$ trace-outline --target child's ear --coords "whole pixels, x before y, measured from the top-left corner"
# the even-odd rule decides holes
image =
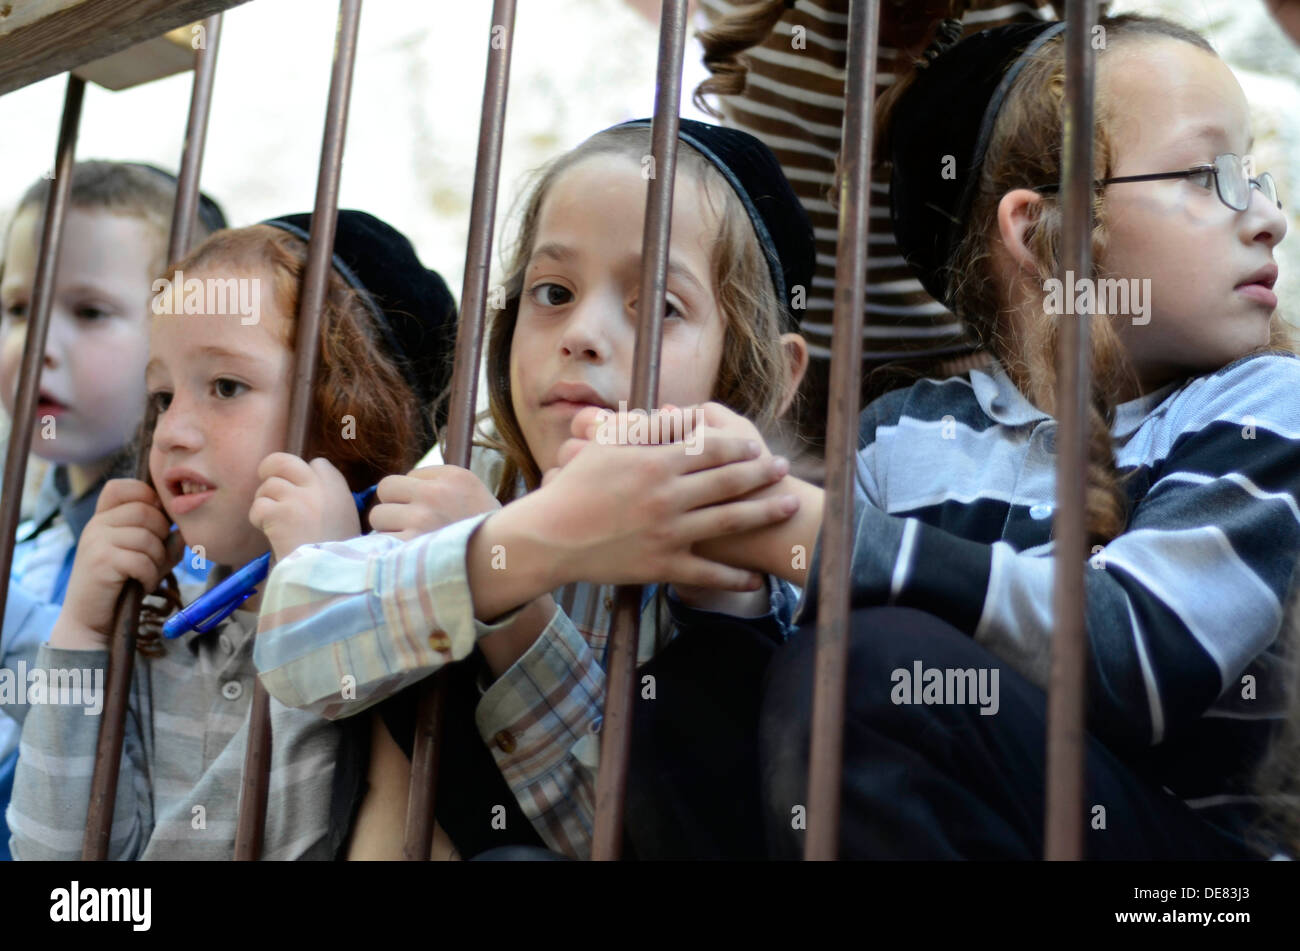
[[[781,336],[781,344],[785,351],[789,376],[786,382],[786,389],[782,396],[778,415],[784,415],[796,395],[809,363],[809,354],[805,337],[796,333],[786,333]]]
[[[1037,223],[1041,210],[1042,196],[1033,190],[1020,188],[1010,191],[1003,196],[997,207],[997,220],[1000,237],[1009,257],[1020,270],[1037,273],[1037,262],[1028,243],[1030,227]]]

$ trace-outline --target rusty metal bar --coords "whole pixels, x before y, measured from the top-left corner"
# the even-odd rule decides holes
[[[106,698],[98,738],[82,857],[86,860],[104,860],[108,854],[130,685],[134,668],[136,639],[140,608],[144,593],[140,584],[132,581],[125,585],[117,602],[106,684]],[[168,246],[168,264],[176,261],[190,249],[199,200],[199,181],[210,109],[221,21],[221,13],[204,21],[204,47],[196,51],[195,74]],[[135,463],[135,479],[151,483],[149,457],[156,414],[151,404],[146,406]]]
[[[1079,314],[1074,321],[1064,321],[1059,340],[1056,418],[1059,424],[1056,492],[1053,612],[1055,617],[1048,696],[1045,855],[1048,860],[1080,860],[1084,854],[1084,805],[1085,707],[1087,644],[1084,616],[1084,573],[1088,550],[1085,515],[1090,389],[1089,314]],[[1091,253],[1095,56],[1090,41],[1097,14],[1097,0],[1069,0],[1067,7],[1065,108],[1060,191],[1063,208],[1061,269],[1087,279],[1092,273]]]
[[[196,62],[187,127],[178,177],[176,205],[168,245],[168,264],[178,261],[191,248],[193,231],[199,204],[199,183],[206,139],[222,20],[220,13],[206,19],[203,24],[204,46],[196,52]]]
[[[0,506],[0,620],[6,608],[10,574],[33,430],[39,385],[50,321],[61,240],[71,188],[72,173],[85,85],[84,81],[69,74],[55,156],[54,175],[44,209],[41,241],[24,347],[16,390],[11,430],[4,468],[4,491]]]
[[[853,499],[854,463],[857,445],[872,150],[875,76],[879,27],[879,0],[851,0],[841,174],[838,182],[839,208],[826,459],[825,513],[822,521],[817,640],[815,661],[805,859],[832,860],[838,856],[844,713],[850,610],[850,569],[854,538]]]
[[[311,419],[313,386],[319,353],[320,321],[332,259],[337,220],[338,194],[362,0],[341,0],[314,210],[295,335],[295,365],[289,411],[287,451],[300,456],[305,452]],[[243,772],[234,859],[241,862],[260,858],[265,823],[272,750],[269,698],[259,678],[254,691]]]
[[[446,463],[468,468],[470,464],[479,369],[485,325],[487,297],[516,8],[516,0],[495,0],[492,15],[470,218],[470,224],[448,417]],[[405,860],[428,861],[432,843],[444,684],[439,673],[421,690],[412,755],[412,769],[403,850]]]
[[[659,364],[678,142],[681,87],[687,17],[687,0],[664,0],[661,9],[655,104],[651,130],[652,173],[648,186],[642,249],[642,270],[638,301],[638,318],[630,407],[650,410],[658,407]],[[596,810],[593,829],[592,860],[617,860],[621,852],[635,685],[635,673],[642,587],[618,586],[606,662],[606,698],[601,735],[600,764],[596,784]]]

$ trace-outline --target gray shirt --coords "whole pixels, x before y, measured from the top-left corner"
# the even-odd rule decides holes
[[[238,610],[215,630],[167,642],[164,657],[136,657],[109,852],[109,859],[232,860],[242,770],[256,672],[251,659],[257,615]],[[102,703],[82,696],[82,703],[34,702],[18,711],[26,714],[12,801],[7,814],[14,859],[79,859],[85,826]],[[270,700],[273,746],[263,858],[285,860],[331,858],[328,820],[339,727],[319,717]],[[44,669],[106,670],[108,651],[59,649],[42,645],[35,664]]]

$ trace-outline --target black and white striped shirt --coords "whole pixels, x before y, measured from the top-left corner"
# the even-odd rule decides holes
[[[1285,710],[1279,634],[1300,538],[1300,358],[1274,351],[1242,358],[1212,374],[1170,385],[1118,407],[1113,430],[1117,463],[1133,506],[1126,531],[1093,554],[1085,577],[1089,729],[1139,770],[1221,824],[1239,830],[1252,813],[1248,774]],[[997,365],[945,381],[924,380],[875,400],[861,415],[852,593],[854,605],[890,603],[924,609],[954,624],[1041,688],[1047,685],[1052,624],[1052,514],[1055,501],[1055,421],[1032,405]],[[816,602],[817,557],[799,611]]]

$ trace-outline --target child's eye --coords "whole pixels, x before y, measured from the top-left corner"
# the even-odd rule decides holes
[[[164,391],[159,391],[154,393],[149,394],[148,398],[152,406],[158,414],[165,412],[170,404],[172,394]]]
[[[666,295],[665,300],[664,319],[685,319],[684,309],[674,299],[672,295]],[[639,303],[634,299],[631,305],[631,310],[634,315],[639,315]]]
[[[573,299],[572,293],[561,285],[549,282],[543,282],[534,286],[529,292],[531,298],[541,306],[561,306]]]
[[[108,310],[92,305],[85,305],[76,309],[75,314],[79,319],[89,321],[94,321],[111,314]]]
[[[3,316],[8,319],[19,321],[24,320],[26,315],[26,307],[25,303],[17,302],[12,302],[4,307],[3,312]]]
[[[1215,183],[1215,176],[1213,170],[1208,169],[1197,171],[1188,177],[1190,182],[1208,190],[1212,188]]]
[[[219,399],[231,399],[247,388],[247,384],[228,378],[218,378],[214,383],[214,391]]]

